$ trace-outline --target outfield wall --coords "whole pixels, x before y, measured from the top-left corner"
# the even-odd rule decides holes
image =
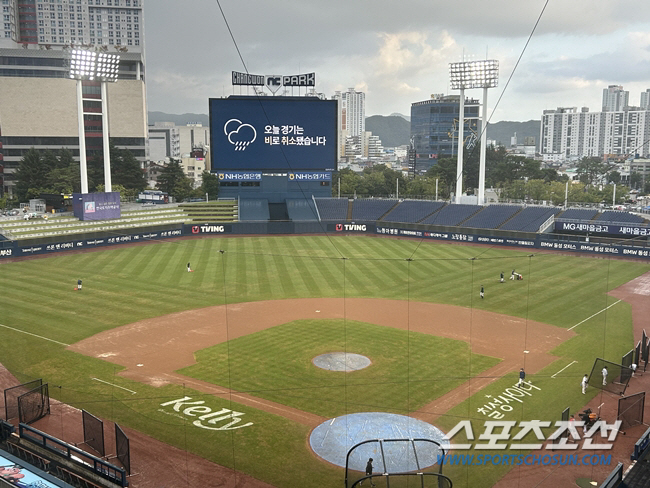
[[[158,227],[142,228],[134,232],[107,232],[41,239],[10,241],[0,241],[0,259],[21,257],[67,251],[80,250],[123,244],[130,244],[168,238],[231,235],[276,235],[321,234],[326,233],[348,235],[398,236],[404,238],[426,239],[518,248],[563,251],[610,256],[650,259],[650,246],[647,241],[635,241],[628,244],[610,240],[587,241],[582,237],[565,235],[504,232],[497,230],[399,224],[386,225],[375,222],[237,222],[226,224],[219,223],[207,224],[177,224]]]

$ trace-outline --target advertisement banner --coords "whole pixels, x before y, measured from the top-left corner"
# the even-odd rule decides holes
[[[206,223],[208,224],[199,224],[189,225],[185,224],[183,227],[183,233],[186,235],[211,234],[217,234],[232,233],[232,224]]]
[[[332,174],[329,172],[289,172],[288,177],[289,181],[332,181]]]
[[[557,220],[555,223],[555,232],[579,232],[593,234],[597,234],[618,235],[635,237],[638,236],[650,236],[650,227],[638,224],[613,224],[602,222],[582,222]]]
[[[262,174],[263,173],[259,172],[228,171],[230,172],[218,172],[218,179],[221,181],[262,181]]]
[[[557,240],[544,236],[538,236],[533,239],[476,235],[459,232],[414,230],[395,227],[378,226],[374,223],[327,223],[326,231],[335,234],[353,233],[441,240],[494,246],[494,245],[550,251],[585,253],[607,256],[617,256],[631,258],[650,259],[650,247],[645,248],[621,245],[609,245],[585,242]],[[5,241],[0,251],[0,259],[20,257],[72,250],[80,250],[112,245],[133,243],[159,239],[187,236],[254,234],[293,233],[293,227],[286,229],[286,222],[280,223],[267,222],[251,231],[251,223],[223,223],[184,224],[175,229],[160,231],[116,234],[106,237],[73,240],[69,237],[63,241],[55,243],[20,245],[21,241]],[[319,233],[323,230],[317,224],[314,229],[303,230],[303,233]]]
[[[120,204],[120,192],[103,192],[101,193],[73,193],[73,211],[75,216],[80,220],[85,221],[119,219],[121,215]]]

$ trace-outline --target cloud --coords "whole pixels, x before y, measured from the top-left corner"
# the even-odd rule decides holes
[[[213,0],[194,0],[192,8],[176,0],[157,0],[145,6],[148,109],[175,112],[207,112],[207,99],[237,92],[230,84],[230,71],[243,71],[242,59],[252,74],[289,74],[316,72],[317,90],[330,97],[336,91],[353,87],[366,93],[367,114],[410,113],[410,104],[427,98],[432,93],[448,93],[448,63],[462,59],[483,59],[486,55],[500,61],[500,86],[490,91],[490,105],[501,99],[494,115],[501,120],[527,120],[540,117],[543,109],[587,104],[596,110],[606,84],[620,84],[631,91],[631,101],[650,86],[650,2],[631,0],[574,0],[567,2],[493,0],[489,2],[424,0],[397,2],[393,0],[332,0],[324,4],[313,0],[264,2],[247,0],[221,4],[226,20]],[[515,71],[515,66],[543,9],[543,15]],[[479,91],[467,95],[480,97]]]

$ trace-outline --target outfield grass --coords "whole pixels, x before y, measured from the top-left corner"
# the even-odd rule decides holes
[[[232,466],[278,486],[335,486],[342,483],[342,471],[317,460],[306,448],[307,429],[282,418],[175,386],[154,388],[118,376],[120,369],[111,363],[66,351],[63,344],[71,344],[105,330],[142,319],[195,308],[248,301],[309,297],[366,297],[424,301],[479,308],[569,328],[615,302],[606,292],[650,270],[650,263],[586,257],[556,255],[418,241],[355,237],[297,237],[212,238],[170,241],[77,254],[66,254],[16,262],[0,262],[1,328],[0,361],[21,379],[41,377],[50,384],[50,393],[61,400],[143,432],[227,466]],[[408,412],[454,385],[459,368],[468,373],[467,363],[451,363],[447,351],[455,351],[466,362],[469,353],[465,344],[434,338],[423,339],[418,334],[365,324],[318,321],[310,324],[290,324],[229,342],[229,353],[224,355],[223,345],[198,353],[199,363],[190,373],[224,386],[259,392],[262,396],[324,415],[364,410],[368,403],[375,409]],[[543,391],[511,414],[511,419],[556,418],[565,405],[577,410],[586,400],[579,392],[579,379],[597,356],[616,362],[633,346],[630,307],[621,302],[574,329],[578,335],[553,351],[560,359],[533,378]],[[188,395],[245,413],[255,426],[232,432],[199,432],[188,421],[159,412],[160,403]],[[330,347],[362,349],[381,359],[365,372],[347,374],[345,391],[331,381],[331,373],[305,369],[304,359]],[[495,394],[514,381],[514,376],[499,381],[470,398],[440,419],[440,427],[449,428],[462,418],[482,419],[476,409],[485,402],[485,394]],[[450,470],[458,475],[453,486],[488,487],[503,474],[503,469]],[[501,270],[508,276],[513,268],[524,275],[524,282],[497,283]],[[135,396],[92,380],[95,376],[138,392]],[[385,351],[405,347],[407,363],[396,361]],[[479,366],[472,375],[489,366],[491,359],[471,357]],[[438,364],[438,390],[429,382],[433,364]],[[549,377],[574,360],[579,362],[554,380]],[[248,347],[260,360],[245,366]],[[84,292],[72,292],[78,278],[83,279]],[[479,286],[485,285],[486,300],[478,300]],[[294,338],[291,327],[309,328]],[[337,393],[343,391],[344,402],[330,402]],[[315,392],[320,387],[327,391],[319,403]],[[338,331],[322,338],[323,326]],[[234,375],[221,374],[226,363]],[[196,272],[185,272],[188,260]],[[282,394],[291,385],[292,394]]]

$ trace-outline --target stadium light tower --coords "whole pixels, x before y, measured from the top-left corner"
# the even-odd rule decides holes
[[[479,186],[478,203],[483,205],[485,198],[485,172],[487,133],[486,129],[487,119],[487,89],[498,86],[498,60],[485,60],[466,62],[450,63],[450,80],[452,89],[460,89],[459,130],[459,136],[457,168],[456,194],[458,199],[462,193],[462,179],[464,139],[463,135],[464,125],[464,89],[483,88],[483,104],[481,145],[479,175]]]
[[[82,81],[99,81],[101,85],[101,107],[103,142],[104,164],[105,192],[112,192],[108,127],[107,90],[107,82],[116,82],[118,77],[119,63],[119,55],[85,50],[73,49],[71,53],[69,68],[69,78],[77,80],[77,101],[81,182],[81,193],[88,193],[88,183],[85,136]],[[88,112],[89,115],[96,115],[96,112]]]

